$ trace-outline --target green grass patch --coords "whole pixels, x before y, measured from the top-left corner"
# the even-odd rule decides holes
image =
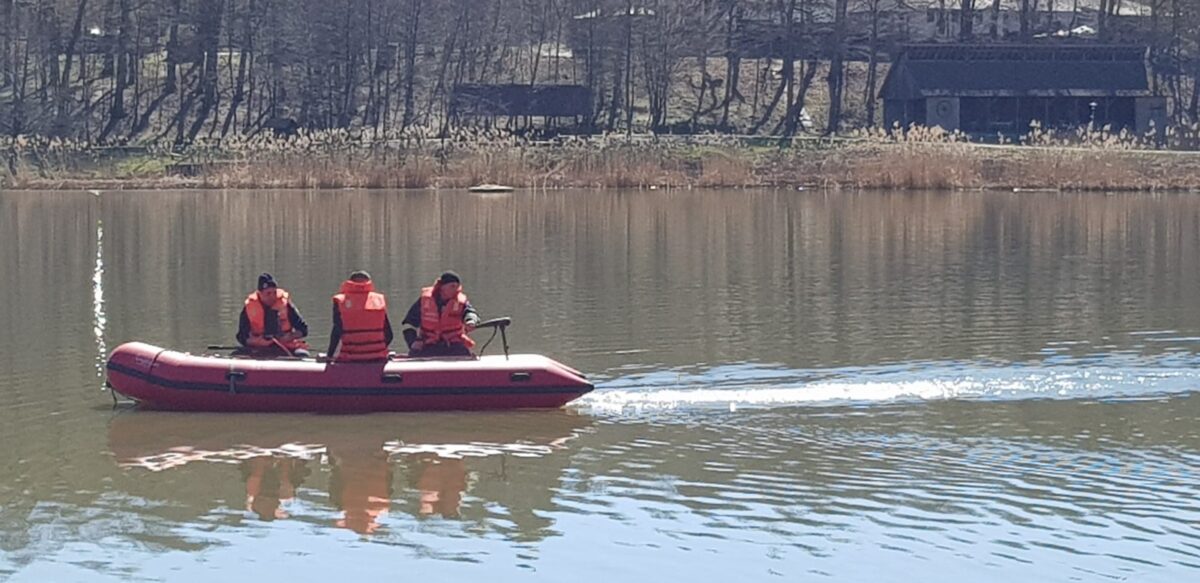
[[[118,178],[145,178],[162,176],[166,175],[167,168],[173,162],[168,158],[150,155],[137,155],[119,160],[112,168],[113,175]]]

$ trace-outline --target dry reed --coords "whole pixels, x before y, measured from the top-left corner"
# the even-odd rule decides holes
[[[1016,143],[978,144],[959,133],[916,127],[890,133],[867,129],[836,140],[798,140],[786,148],[754,144],[750,139],[716,135],[666,138],[607,135],[539,142],[495,131],[465,129],[443,137],[422,128],[400,134],[368,137],[344,131],[306,132],[286,139],[267,136],[195,145],[183,156],[152,148],[132,157],[110,159],[83,144],[24,138],[0,140],[0,152],[7,152],[3,177],[8,186],[30,188],[78,188],[87,184],[218,188],[459,188],[481,183],[497,183],[526,188],[608,187],[613,188],[713,188],[802,185],[832,188],[927,190],[1014,188],[1077,190],[1151,190],[1200,188],[1200,153],[1167,150],[1200,144],[1199,127],[1170,128],[1160,140],[1099,128],[1057,133],[1034,128]]]

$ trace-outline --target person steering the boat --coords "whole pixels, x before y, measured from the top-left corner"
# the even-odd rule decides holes
[[[240,346],[233,354],[257,357],[292,356],[309,357],[309,347],[303,339],[308,336],[308,326],[296,307],[287,291],[279,287],[273,276],[263,272],[258,278],[257,289],[246,297],[239,319],[239,328],[236,339]]]
[[[478,325],[480,318],[470,303],[462,288],[461,278],[454,271],[446,271],[429,287],[424,288],[419,298],[410,308],[402,323],[412,327],[404,329],[404,335],[412,357],[472,356],[471,348],[476,343],[467,335]]]
[[[393,330],[387,315],[386,299],[384,295],[375,291],[370,274],[364,271],[355,271],[341,285],[340,292],[333,296],[333,325],[327,357],[339,362],[360,362],[386,360],[389,356],[388,347],[393,339]]]

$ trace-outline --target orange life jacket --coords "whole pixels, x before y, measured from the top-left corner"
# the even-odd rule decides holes
[[[255,512],[262,518],[268,520],[287,517],[287,513],[281,506],[282,502],[293,499],[295,495],[295,486],[292,482],[292,470],[297,460],[286,458],[281,459],[267,456],[250,458],[244,462],[249,471],[246,477],[247,510]]]
[[[469,348],[473,347],[476,343],[467,335],[463,319],[464,311],[468,301],[467,296],[460,290],[457,296],[447,301],[439,312],[435,296],[437,285],[431,287],[423,288],[420,299],[421,323],[421,341],[427,345],[436,344],[444,341],[449,344],[462,344]]]
[[[348,362],[383,360],[388,357],[385,323],[387,317],[385,296],[373,291],[373,282],[360,283],[348,280],[341,284],[340,292],[332,297],[338,310],[342,326],[342,333],[336,360]]]
[[[340,487],[340,491],[335,492],[335,501],[343,512],[343,517],[336,522],[338,527],[347,528],[361,534],[370,534],[379,528],[379,519],[388,513],[391,501],[392,468],[385,457],[363,457],[355,456],[341,459],[338,463],[340,468],[337,483]]]
[[[275,303],[269,307],[264,306],[257,292],[251,292],[245,300],[244,307],[250,326],[251,336],[263,337],[265,333],[265,320],[268,309],[275,311],[278,321],[278,333],[282,335],[293,331],[289,315],[290,295],[283,288],[277,288],[277,298]],[[302,339],[280,340],[290,351],[299,348],[307,348],[307,344]]]
[[[420,514],[427,515],[438,513],[445,517],[458,517],[463,492],[467,489],[467,469],[463,460],[439,458],[421,461],[423,468],[417,480],[416,487],[420,493]]]

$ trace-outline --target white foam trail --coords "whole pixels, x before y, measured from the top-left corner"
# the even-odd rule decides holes
[[[878,373],[865,369],[851,378],[810,380],[777,378],[767,382],[731,382],[727,379],[710,382],[683,382],[637,386],[636,380],[614,379],[613,384],[621,388],[605,389],[603,383],[593,392],[576,402],[578,406],[604,411],[653,410],[698,407],[720,407],[735,411],[738,407],[762,408],[796,405],[828,405],[962,399],[1001,400],[1091,398],[1126,398],[1200,391],[1200,371],[1193,367],[1143,367],[1133,368],[1008,366],[1002,367],[975,365],[956,364],[928,370]]]

